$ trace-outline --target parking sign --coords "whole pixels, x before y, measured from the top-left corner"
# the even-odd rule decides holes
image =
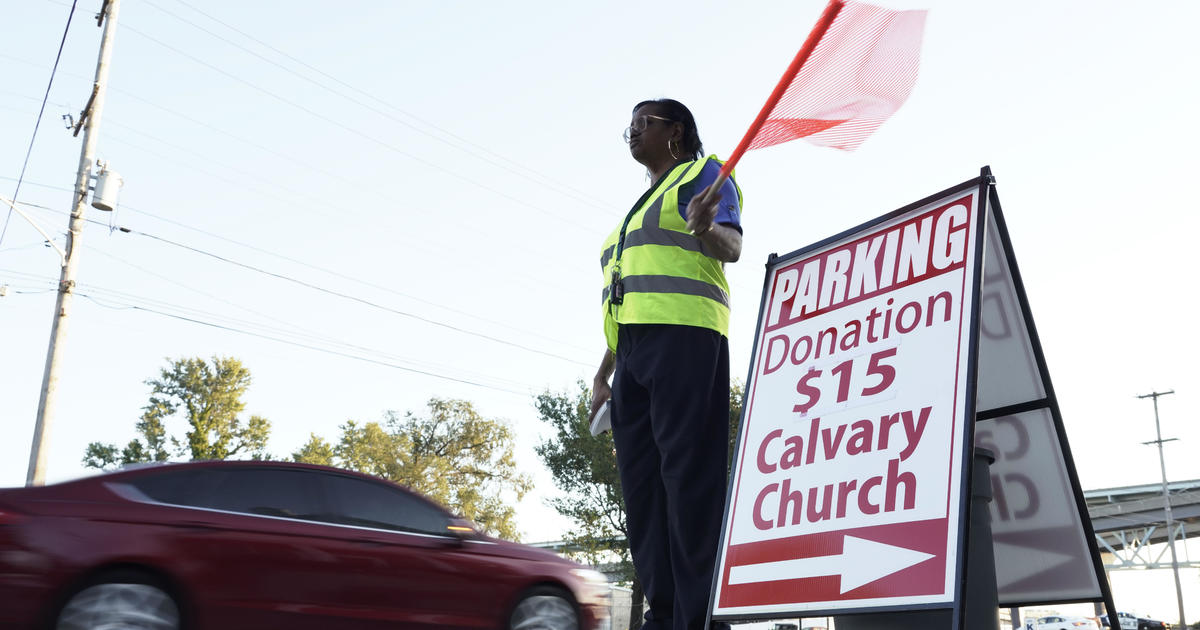
[[[1025,487],[1014,487],[997,528],[997,545],[1036,540],[1048,530],[1023,534],[1032,524],[1056,528],[1061,543],[1050,574],[1035,556],[1032,571],[1070,584],[1041,599],[1101,600],[1099,561],[1069,454],[1036,340],[1031,344],[1032,320],[1014,285],[1015,264],[1010,259],[989,173],[821,242],[768,262],[714,584],[712,618],[728,620],[957,607],[961,594],[969,497],[966,492],[976,418],[989,421],[979,441],[1001,455],[991,486],[1001,492],[1024,477],[1005,467],[1032,449],[1059,456],[1038,458],[1046,473],[1028,490],[1059,498],[1060,504],[1032,519]],[[1007,580],[1004,601],[1035,598],[1027,589],[1039,583],[1016,570],[1017,564],[997,558],[998,573]],[[1035,432],[1039,441],[1022,452],[1010,437],[1012,431]],[[981,342],[981,335],[998,331],[998,316],[1009,324],[1011,335]],[[1002,269],[984,291],[985,269]]]

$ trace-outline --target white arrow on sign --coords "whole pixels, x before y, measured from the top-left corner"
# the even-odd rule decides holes
[[[730,569],[729,585],[836,575],[840,576],[840,593],[844,593],[934,557],[932,554],[845,535],[842,554],[735,566]]]

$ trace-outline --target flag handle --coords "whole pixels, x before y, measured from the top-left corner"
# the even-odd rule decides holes
[[[751,142],[792,81],[815,48],[844,5],[843,0],[831,0],[806,40],[743,138],[722,168],[715,185],[709,191],[718,190],[732,171]]]

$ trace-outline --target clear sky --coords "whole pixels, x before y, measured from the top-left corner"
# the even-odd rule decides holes
[[[715,3],[267,2],[123,0],[97,152],[127,180],[116,214],[89,209],[74,305],[48,457],[51,481],[87,474],[79,462],[88,441],[128,442],[153,378],[168,358],[222,355],[240,358],[254,374],[246,411],[272,420],[271,453],[286,457],[313,433],[333,439],[341,422],[378,420],[385,410],[419,411],[431,396],[470,399],[483,414],[509,420],[518,435],[521,463],[540,485],[518,514],[525,540],[557,539],[565,525],[542,501],[555,491],[532,448],[549,431],[536,420],[531,399],[545,389],[574,392],[577,379],[590,380],[603,349],[598,310],[600,241],[648,184],[620,137],[634,102],[668,95],[693,108],[707,152],[728,155],[821,11],[821,1]],[[1200,94],[1200,4],[1189,2],[890,1],[891,8],[930,8],[920,75],[908,103],[854,154],[794,142],[748,154],[737,170],[745,196],[743,257],[731,268],[733,374],[746,374],[767,255],[786,253],[965,180],[991,164],[1084,489],[1158,482],[1153,406],[1136,395],[1175,388],[1159,405],[1170,479],[1199,479],[1200,382],[1192,237],[1200,228],[1194,192]],[[57,257],[23,219],[13,214],[0,253],[0,423],[0,486],[24,483],[58,275]],[[35,219],[55,236],[64,233],[80,146],[59,121],[84,107],[101,36],[93,18],[100,0],[80,0],[19,196]],[[12,196],[69,11],[66,0],[4,2],[0,60],[0,196]],[[1174,620],[1174,587],[1148,589],[1127,607]],[[267,276],[215,256],[286,277]],[[1194,594],[1200,576],[1184,571]]]

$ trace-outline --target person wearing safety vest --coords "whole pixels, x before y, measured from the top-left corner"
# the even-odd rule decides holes
[[[739,260],[742,241],[740,221],[741,191],[731,178],[706,199],[722,163],[713,156],[704,157],[694,118],[687,108],[673,99],[639,102],[625,135],[632,157],[646,168],[652,184],[604,242],[601,255],[604,330],[608,348],[593,382],[593,415],[611,398],[611,425],[626,508],[628,538],[634,564],[649,606],[643,629],[704,629],[724,508],[729,430],[729,291],[723,264]]]

